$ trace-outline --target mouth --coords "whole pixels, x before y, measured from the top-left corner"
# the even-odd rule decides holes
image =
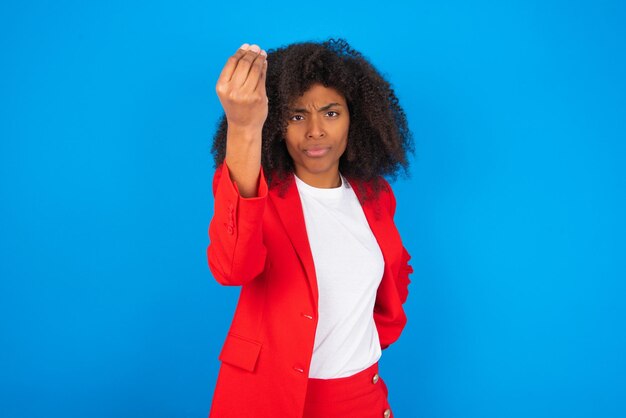
[[[327,148],[312,148],[304,151],[305,154],[310,157],[315,158],[321,157],[325,155],[329,152],[330,148],[326,147]]]

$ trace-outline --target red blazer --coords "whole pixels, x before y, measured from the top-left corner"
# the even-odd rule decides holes
[[[209,418],[245,417],[302,417],[317,322],[318,291],[312,254],[309,246],[301,203],[294,177],[290,175],[287,193],[281,198],[276,187],[269,189],[262,166],[259,175],[258,197],[242,198],[224,162],[216,169],[213,180],[214,214],[208,229],[210,240],[207,250],[208,264],[215,279],[222,285],[242,286],[234,317],[219,356],[221,361]],[[376,201],[367,202],[362,206],[370,227],[380,246],[385,262],[384,274],[378,289],[373,314],[382,350],[398,339],[407,321],[403,306],[408,294],[409,275],[414,269],[407,263],[411,257],[404,247],[393,221],[396,203],[391,187],[385,180],[386,188]],[[347,178],[359,198],[355,181]]]

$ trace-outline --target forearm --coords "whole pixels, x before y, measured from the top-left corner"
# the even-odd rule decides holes
[[[258,194],[258,189],[259,175],[261,163],[261,142],[262,130],[258,129],[240,128],[229,124],[227,134],[227,139],[225,161],[229,169],[230,177],[236,184],[240,194],[243,198],[256,197]]]

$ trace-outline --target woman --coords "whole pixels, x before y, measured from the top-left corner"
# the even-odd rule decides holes
[[[221,363],[209,417],[393,417],[387,397],[387,388],[377,369],[381,352],[398,338],[407,320],[402,305],[407,300],[410,268],[408,253],[393,222],[396,200],[384,175],[396,176],[399,168],[408,169],[406,152],[413,149],[405,115],[390,85],[362,55],[350,48],[344,40],[298,43],[266,52],[256,45],[243,44],[225,64],[215,88],[225,112],[215,136],[212,150],[216,168],[213,180],[214,214],[209,227],[208,265],[218,283],[242,287],[234,318],[219,356]]]

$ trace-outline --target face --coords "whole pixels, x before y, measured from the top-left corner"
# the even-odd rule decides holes
[[[294,162],[295,173],[298,177],[311,186],[323,188],[339,187],[341,183],[339,176],[339,159],[346,149],[350,119],[347,104],[343,95],[333,88],[327,88],[320,84],[316,84],[295,100],[290,107],[287,130],[285,140],[288,151]]]

